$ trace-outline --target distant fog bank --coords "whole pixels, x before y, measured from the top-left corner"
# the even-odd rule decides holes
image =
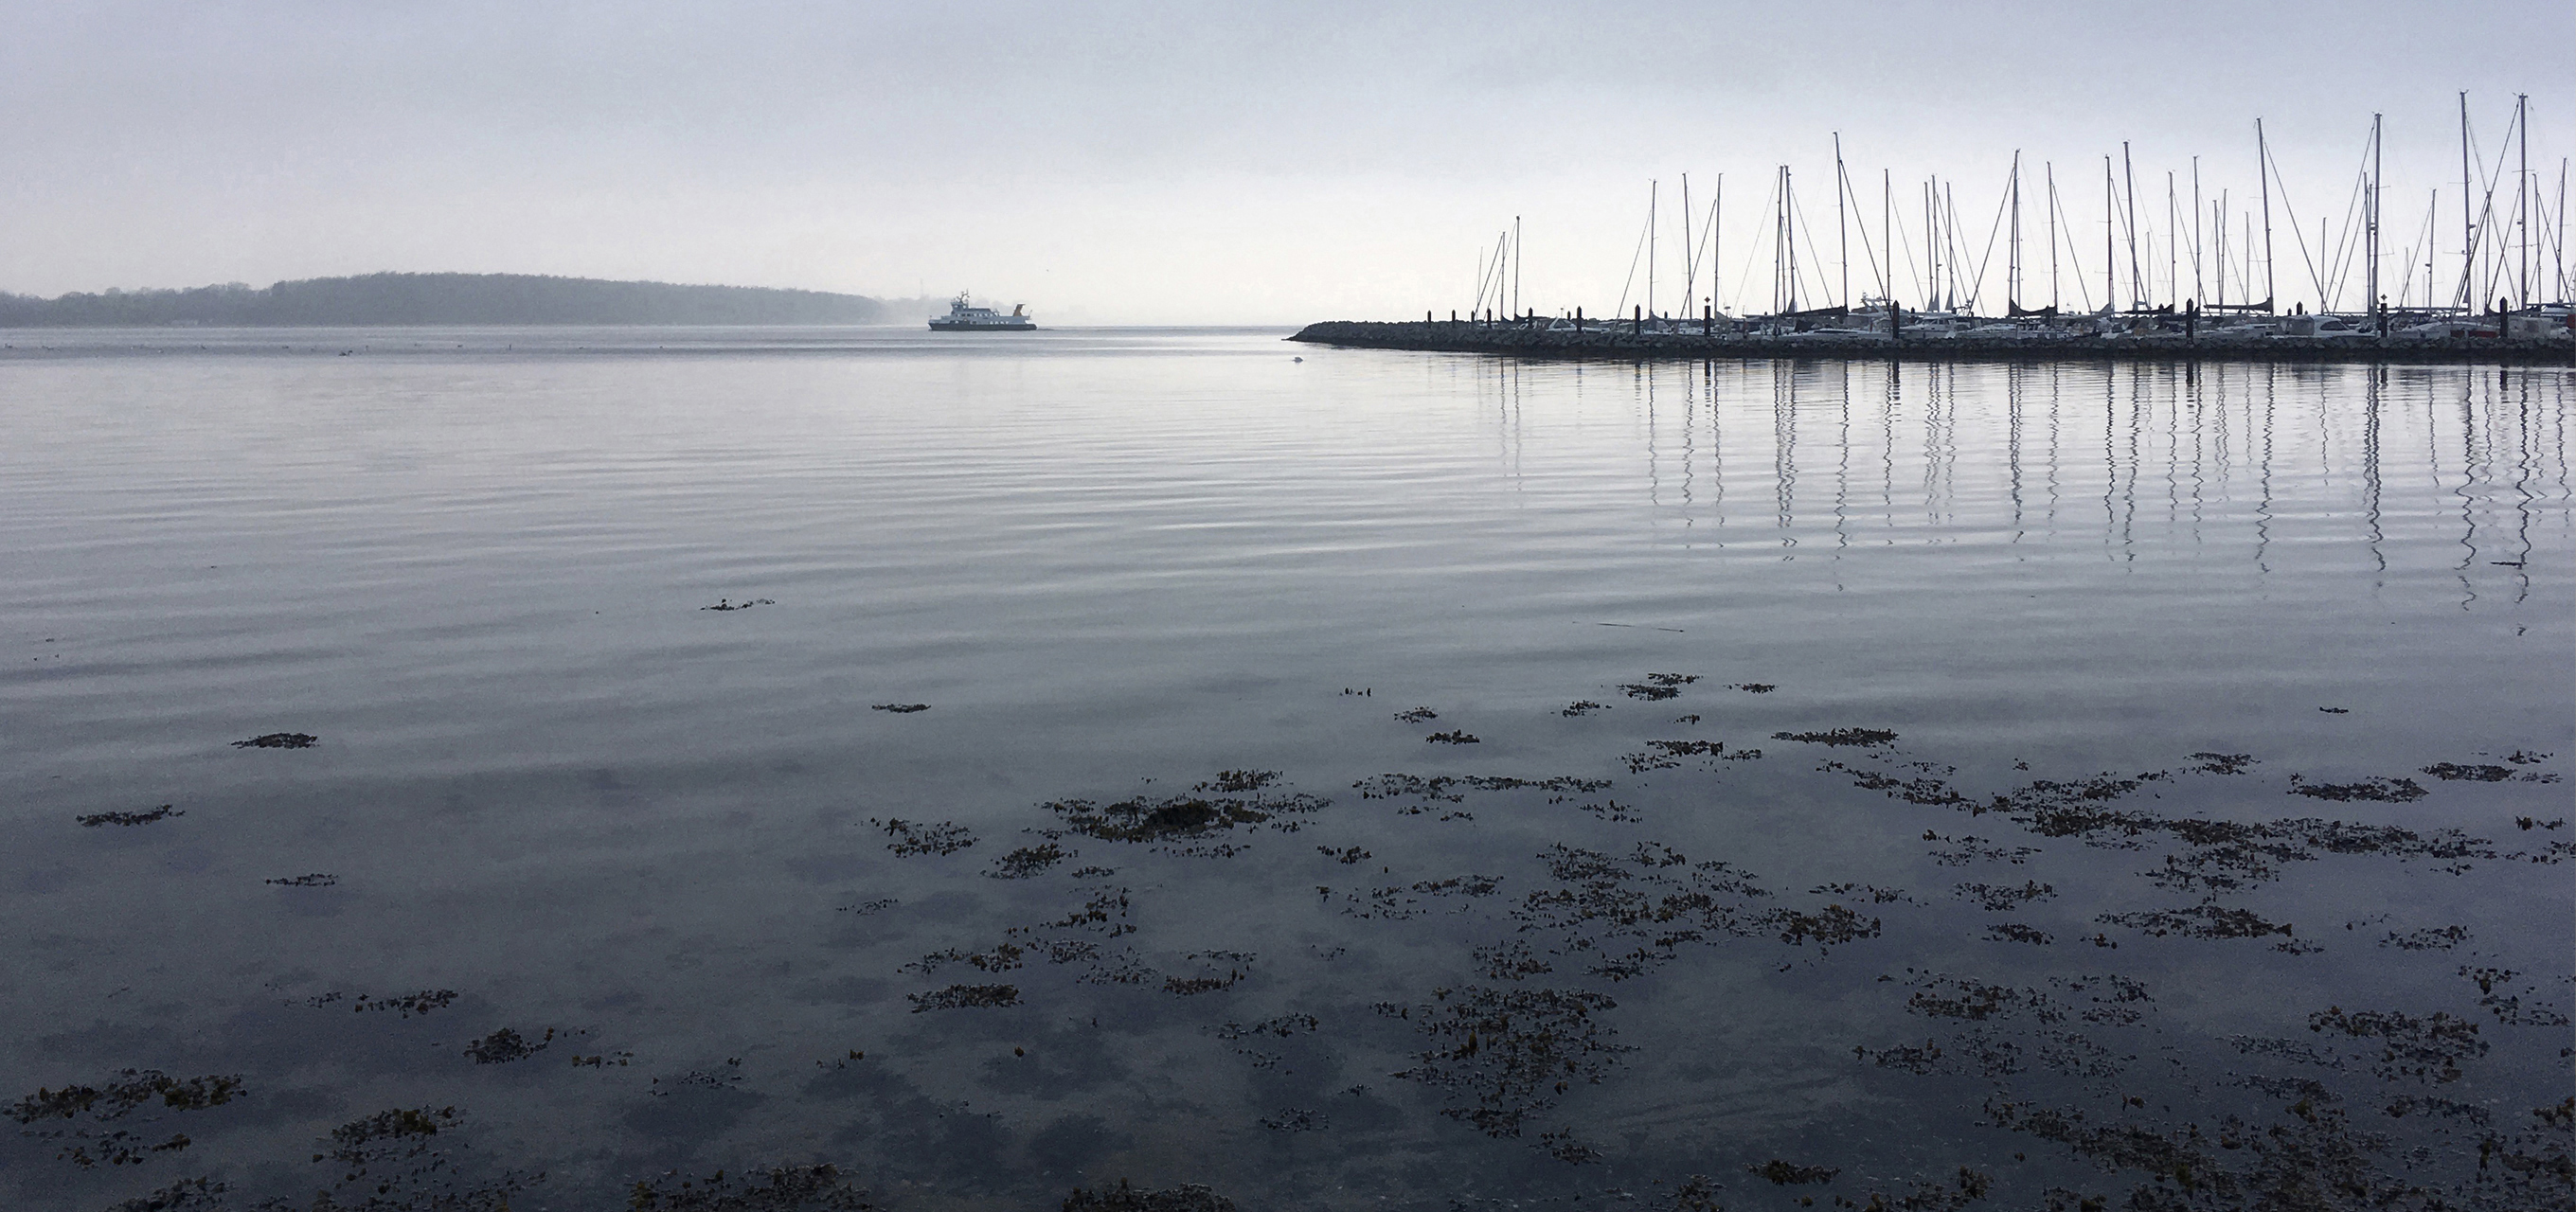
[[[285,281],[261,289],[238,283],[182,289],[74,293],[51,299],[0,293],[0,327],[528,325],[834,325],[892,323],[917,319],[929,310],[922,299],[893,300],[804,290],[539,276],[535,274],[390,273]]]

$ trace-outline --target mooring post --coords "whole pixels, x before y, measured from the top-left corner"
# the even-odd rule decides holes
[[[1582,309],[1579,305],[1575,310],[1575,315],[1576,331],[1579,333],[1583,332],[1585,327],[1585,320]]]
[[[1642,304],[1634,307],[1634,313],[1632,321],[1632,335],[1642,336]]]
[[[2196,321],[2198,309],[2196,299],[2187,302],[2185,310],[2186,334],[2187,341],[2196,340]]]

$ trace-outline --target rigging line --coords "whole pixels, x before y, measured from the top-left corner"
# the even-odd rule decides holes
[[[1709,208],[1707,221],[1702,226],[1701,241],[1705,248],[1704,262],[1712,272],[1711,299],[1717,294],[1718,286],[1714,272],[1719,268],[1716,256],[1717,245],[1715,229],[1719,213],[1719,200],[1713,199]],[[1722,174],[1720,174],[1720,188],[1722,191]]]
[[[2338,233],[2335,249],[2329,263],[2332,298],[2321,293],[2320,301],[2322,310],[2334,310],[2349,276],[2353,256],[2367,232],[2355,233],[2355,219],[2358,214],[2366,227],[2368,218],[2360,209],[2367,193],[2372,145],[2370,137],[2365,137],[2361,154],[2361,166],[2356,175],[2353,192],[2348,199],[2347,214],[2342,228]],[[2374,301],[2365,300],[2365,311]]]
[[[1613,310],[1611,318],[1616,319],[1616,312],[1626,310],[1630,291],[1635,282],[1637,268],[1644,254],[1646,244],[1647,232],[1651,230],[1651,218],[1646,229],[1642,229],[1635,251],[1632,255],[1632,264],[1624,283],[1619,303]]]
[[[1748,241],[1749,247],[1739,281],[1738,291],[1729,299],[1729,306],[1740,314],[1743,293],[1753,278],[1752,268],[1761,255],[1761,241]],[[1761,212],[1768,212],[1778,197],[1778,176],[1775,172]]]
[[[2083,299],[2086,312],[2092,311],[2089,292],[2074,239],[2074,228],[2065,215],[2062,201],[2053,189],[2050,195],[2050,202],[2058,217],[2058,223],[2070,262],[2075,262],[2075,271],[2072,276],[2079,288],[2079,297]]]
[[[1867,233],[1865,222],[1857,224],[1873,280],[1880,278],[1872,244]],[[1855,211],[1862,210],[1856,195],[1851,189],[1849,179],[1843,181],[1843,188],[1851,208]]]
[[[1820,294],[1822,282],[1821,266],[1824,262],[1813,245],[1813,226],[1807,225],[1802,209],[1792,197],[1791,204],[1804,230],[1800,234],[1805,236],[1810,255],[1810,264],[1815,268],[1819,280],[1818,285]],[[1841,305],[1848,307],[1848,300],[1842,300]]]
[[[1988,267],[1997,237],[2001,230],[2005,213],[2011,199],[2011,190],[2008,184],[1999,201],[1994,223],[1990,229],[1989,240],[1979,260],[1975,275],[1972,279],[1970,297],[1974,300],[1982,299],[1982,278]]]
[[[2336,250],[2331,261],[2329,282],[2333,297],[2326,310],[2339,310],[2336,306],[2368,238],[2368,215],[2365,208],[2369,185],[2367,167],[2356,175],[2343,229],[2337,233]],[[2364,299],[2364,311],[2369,309],[2372,301]]]
[[[1889,217],[1895,227],[1895,233],[1891,240],[1891,262],[1889,267],[1892,275],[1895,257],[1901,253],[1905,259],[1905,267],[1909,284],[1921,276],[1921,268],[1912,261],[1911,254],[1912,241],[1910,232],[1904,225],[1900,211],[1891,211]],[[1931,301],[1927,297],[1923,310],[1932,310]],[[1889,292],[1892,299],[1892,285]]]
[[[2314,257],[2310,255],[2292,205],[2287,194],[2286,185],[2277,167],[2277,162],[2265,148],[2265,157],[2272,179],[2279,187],[2282,205],[2303,260],[2307,266],[2321,305],[2325,295],[2323,280]]]
[[[1944,181],[1940,195],[1935,198],[1936,212],[1941,216],[1943,228],[1943,248],[1947,258],[1945,268],[1952,294],[1950,310],[1958,310],[1958,290],[1963,284],[1960,274],[1959,222],[1955,206],[1954,182]],[[1972,294],[1968,299],[1972,311],[1975,301]]]
[[[2502,258],[2501,242],[2490,235],[2489,226],[2494,220],[2494,192],[2503,174],[2503,164],[2513,141],[2521,117],[2518,112],[2508,123],[2499,143],[2499,150],[2493,170],[2489,171],[2478,152],[2473,123],[2467,123],[2472,161],[2479,169],[2482,200],[2478,218],[2470,237],[2469,259],[2480,269],[2486,269],[2485,258],[2491,255]],[[2483,308],[2484,299],[2469,299],[2469,283],[2463,281],[2461,294],[2464,304],[2472,302]],[[2497,274],[2489,271],[2486,275],[2490,287]]]

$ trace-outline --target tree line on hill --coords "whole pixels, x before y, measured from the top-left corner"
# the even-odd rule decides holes
[[[534,275],[388,272],[359,276],[282,281],[262,289],[238,283],[190,288],[67,294],[53,299],[0,293],[0,327],[551,325],[856,325],[910,321],[926,311],[919,300],[891,300],[807,290],[603,280]]]

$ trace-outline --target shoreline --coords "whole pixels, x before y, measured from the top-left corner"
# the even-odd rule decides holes
[[[1611,321],[1578,333],[1474,322],[1391,322],[1333,321],[1308,324],[1287,340],[1352,348],[1491,354],[1554,359],[1860,359],[1966,363],[2219,361],[2346,365],[2499,365],[2576,366],[2576,341],[2553,339],[2456,339],[2385,342],[2368,338],[2260,337],[2187,338],[2176,335],[2105,337],[2089,333],[2058,338],[1989,339],[1933,336],[1893,341],[1881,335],[1808,334],[1761,336],[1621,332],[1627,321]]]

